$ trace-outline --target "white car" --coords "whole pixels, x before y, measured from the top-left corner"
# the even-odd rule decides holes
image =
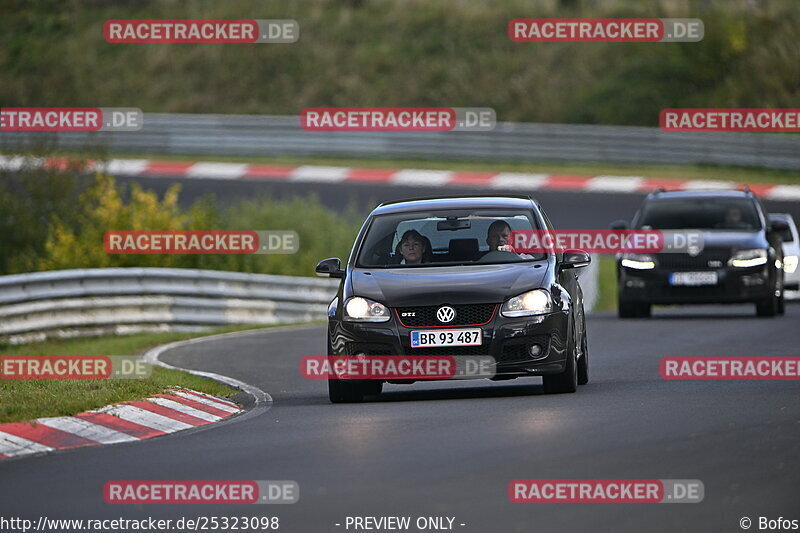
[[[771,213],[769,216],[770,220],[779,220],[784,222],[788,225],[788,229],[781,232],[782,244],[784,255],[784,271],[785,273],[784,284],[786,291],[796,291],[800,290],[800,269],[798,269],[798,261],[800,257],[800,240],[797,227],[793,218],[790,214],[782,213]]]

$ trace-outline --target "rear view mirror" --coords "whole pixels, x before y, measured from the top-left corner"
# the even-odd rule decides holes
[[[465,229],[469,229],[471,226],[471,221],[466,219],[446,219],[448,220],[439,221],[437,224],[437,231],[453,231]]]
[[[619,220],[612,222],[609,226],[609,228],[613,230],[624,230],[628,229],[628,223],[624,220]]]
[[[784,232],[790,229],[789,224],[782,220],[772,220],[770,224],[770,230],[777,232]]]
[[[320,262],[316,267],[315,272],[319,275],[323,276],[327,275],[333,278],[343,278],[345,273],[341,268],[341,262],[339,258],[329,258]]]
[[[564,252],[562,261],[560,265],[561,269],[572,269],[585,267],[589,265],[591,261],[589,254],[586,251],[571,249]]]

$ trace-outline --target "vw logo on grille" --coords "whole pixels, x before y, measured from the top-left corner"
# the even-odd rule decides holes
[[[453,307],[449,306],[442,306],[437,310],[436,315],[438,320],[443,323],[448,323],[455,319],[455,311]]]

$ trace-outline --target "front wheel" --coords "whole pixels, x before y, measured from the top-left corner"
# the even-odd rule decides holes
[[[362,402],[366,392],[361,384],[357,383],[351,383],[345,380],[329,379],[328,382],[329,398],[332,403],[355,403]]]
[[[646,318],[651,316],[651,305],[647,303],[639,303],[625,302],[621,300],[618,300],[618,318]]]
[[[589,380],[589,372],[588,349],[588,345],[587,338],[585,332],[582,339],[582,352],[581,357],[578,361],[578,384],[583,385],[587,384]]]
[[[760,302],[756,302],[756,312],[757,316],[762,317],[772,317],[776,316],[779,312],[779,300],[777,296],[771,295],[767,300]]]
[[[548,394],[567,393],[572,393],[576,392],[578,385],[578,373],[576,355],[576,350],[572,348],[568,350],[567,359],[564,371],[559,374],[543,376],[544,393]]]

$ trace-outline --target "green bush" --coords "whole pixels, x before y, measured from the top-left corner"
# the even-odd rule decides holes
[[[331,256],[346,257],[359,228],[360,218],[353,209],[341,214],[325,209],[314,196],[278,201],[265,196],[239,201],[226,208],[218,208],[211,197],[204,198],[185,208],[179,203],[180,185],[173,185],[162,197],[134,183],[127,189],[118,185],[113,177],[100,174],[78,195],[76,191],[83,179],[77,170],[62,172],[51,170],[28,168],[18,174],[0,173],[0,238],[3,253],[0,274],[59,269],[149,266],[208,269],[304,276],[313,275],[316,262]],[[110,230],[294,230],[299,234],[300,246],[298,253],[279,255],[227,255],[197,254],[155,255],[107,254],[103,246],[103,235]]]

